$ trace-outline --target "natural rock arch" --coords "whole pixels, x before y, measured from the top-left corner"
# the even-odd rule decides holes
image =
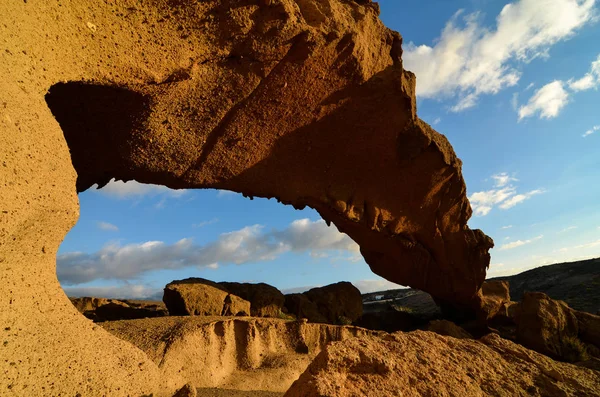
[[[378,18],[378,7],[370,2],[345,0],[213,1],[200,2],[164,0],[119,2],[69,0],[52,2],[3,2],[0,6],[0,39],[6,49],[0,56],[1,159],[0,313],[6,361],[0,363],[13,391],[34,394],[93,391],[112,395],[169,392],[180,386],[157,380],[156,366],[139,351],[92,325],[73,309],[56,281],[55,262],[57,246],[78,217],[77,192],[113,178],[161,184],[174,188],[223,188],[253,196],[272,197],[296,207],[310,206],[360,244],[362,253],[374,272],[390,280],[428,291],[441,301],[473,306],[488,265],[492,239],[466,225],[471,214],[459,161],[446,139],[416,117],[414,75],[402,68],[400,36],[384,27]]]

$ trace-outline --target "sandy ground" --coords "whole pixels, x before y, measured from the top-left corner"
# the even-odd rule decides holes
[[[198,396],[207,397],[279,397],[284,395],[285,393],[262,391],[244,391],[228,389],[212,388],[197,388]]]

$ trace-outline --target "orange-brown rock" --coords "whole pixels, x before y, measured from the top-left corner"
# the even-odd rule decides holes
[[[578,321],[572,310],[563,302],[550,299],[546,294],[537,292],[526,292],[523,296],[517,321],[517,341],[521,344],[536,351],[554,358],[563,358],[570,353],[566,341],[578,337]]]
[[[245,283],[222,282],[217,283],[231,293],[250,302],[250,315],[260,317],[277,317],[281,315],[285,299],[284,295],[276,288],[265,283]]]
[[[114,178],[161,184],[174,188],[221,188],[261,197],[273,197],[297,207],[310,206],[360,244],[362,254],[374,272],[390,280],[427,291],[442,301],[471,303],[485,277],[492,239],[466,225],[471,214],[459,160],[447,140],[416,116],[415,76],[401,66],[401,37],[381,24],[376,4],[343,0],[277,0],[266,6],[260,1],[205,1],[64,0],[58,1],[0,1],[0,188],[0,322],[5,329],[0,372],[14,393],[34,395],[70,394],[125,395],[157,394],[166,386],[170,394],[183,385],[160,386],[156,367],[139,351],[94,328],[69,302],[56,279],[56,253],[61,240],[78,219],[77,192]]]
[[[391,396],[400,395],[409,397],[432,396],[600,396],[600,372],[556,361],[492,334],[478,341],[441,336],[431,332],[416,331],[409,333],[397,333],[385,336],[364,336],[330,344],[321,352],[286,393],[284,397],[335,396]]]
[[[164,316],[168,315],[166,308],[162,302],[135,300],[124,300],[110,299],[91,297],[82,297],[78,298],[69,298],[78,311],[88,318],[96,322],[135,319]]]
[[[591,314],[586,312],[577,311],[573,311],[578,322],[578,335],[581,340],[585,342],[593,345],[600,349],[600,316]]]
[[[450,321],[444,320],[432,320],[428,325],[426,330],[436,333],[440,335],[449,336],[460,339],[473,339],[473,336],[468,332],[466,330]]]
[[[508,317],[509,315],[508,310],[512,303],[511,301],[509,285],[508,281],[485,281],[482,285],[480,292],[481,302],[481,306],[480,315],[482,320],[488,320],[497,316],[502,317]]]
[[[212,281],[200,278],[190,278],[183,280],[175,280],[168,284],[164,289],[163,300],[171,316],[177,316],[196,315],[205,316],[246,316],[250,315],[251,308],[250,302],[230,293],[222,286]]]
[[[217,388],[226,389],[219,395],[230,396],[225,390],[237,390],[240,396],[252,395],[251,391],[284,393],[328,343],[369,335],[382,334],[356,327],[309,323],[301,321],[288,321],[270,318],[197,317],[167,317],[128,321],[106,322],[100,324],[108,331],[142,349],[158,366],[162,377],[178,384],[186,383],[198,388]]]

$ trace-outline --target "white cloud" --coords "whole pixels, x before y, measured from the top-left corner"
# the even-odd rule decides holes
[[[570,226],[568,227],[567,227],[558,232],[559,233],[563,233],[574,230],[575,229],[577,229],[577,226]]]
[[[513,227],[512,225],[505,225],[507,226],[503,226],[500,228],[504,230],[509,229]]]
[[[597,126],[594,126],[590,129],[585,132],[582,136],[584,138],[600,130],[600,125],[595,125]]]
[[[473,211],[476,216],[484,216],[490,213],[492,209],[496,206],[504,210],[511,208],[535,195],[543,193],[543,189],[538,189],[517,195],[517,188],[510,182],[515,182],[519,180],[510,176],[506,173],[500,173],[492,176],[494,182],[494,189],[473,193],[469,198]]]
[[[478,13],[466,15],[460,10],[448,21],[439,38],[434,46],[407,44],[403,56],[405,68],[415,72],[418,79],[417,94],[423,98],[458,97],[458,102],[450,110],[461,111],[474,106],[482,94],[495,94],[504,88],[516,85],[521,74],[517,67],[518,62],[527,62],[537,57],[548,57],[550,47],[560,41],[570,38],[580,28],[594,19],[594,8],[595,0],[556,0],[546,1],[541,6],[539,0],[519,0],[504,6],[496,20],[496,26],[492,28],[483,27],[480,23],[483,18]]]
[[[97,225],[100,230],[107,231],[118,231],[119,229],[116,225],[106,222],[100,221],[102,222],[97,222]]]
[[[375,279],[368,279],[356,281],[352,283],[355,287],[359,289],[362,294],[381,291],[406,288],[406,287],[391,282],[382,278]]]
[[[511,182],[516,182],[519,180],[515,178],[510,176],[507,173],[503,172],[505,173],[501,173],[493,175],[492,174],[492,178],[495,182],[495,186],[498,187],[503,187],[507,185]]]
[[[285,230],[264,231],[264,227],[259,225],[249,226],[239,230],[223,234],[214,242],[201,246],[196,244],[190,239],[183,239],[171,245],[160,241],[149,241],[144,243],[123,245],[111,243],[94,253],[73,252],[57,255],[57,274],[60,281],[66,285],[78,284],[100,279],[111,279],[124,280],[133,279],[147,272],[160,269],[178,269],[195,266],[214,269],[222,264],[241,264],[272,260],[287,252],[307,253],[331,250],[347,251],[353,255],[358,255],[359,249],[358,245],[346,235],[340,232],[334,227],[328,227],[323,220],[313,221],[303,219],[292,222]]]
[[[597,59],[592,62],[589,72],[579,79],[575,80],[571,78],[568,82],[570,89],[574,91],[583,91],[591,89],[596,89],[600,84],[600,55],[598,55]]]
[[[592,62],[589,72],[579,79],[570,79],[566,83],[560,80],[556,80],[544,86],[535,92],[526,105],[520,107],[518,112],[519,114],[519,120],[538,114],[540,118],[544,118],[548,119],[556,117],[569,101],[570,96],[574,92],[589,90],[593,88],[596,89],[600,86],[600,54],[597,59]],[[572,92],[567,92],[564,86],[567,86]],[[589,135],[588,130],[584,136]]]
[[[105,186],[97,191],[102,194],[110,197],[119,199],[140,198],[144,196],[150,196],[165,195],[169,197],[177,198],[186,194],[186,190],[176,190],[170,189],[164,186],[148,184],[143,184],[136,181],[130,181],[126,182],[120,181],[116,181],[113,179]],[[97,185],[92,186],[97,189]]]
[[[535,86],[535,83],[530,83],[525,89],[525,91],[527,91],[531,89]]]
[[[501,245],[499,248],[500,251],[513,249],[524,245],[530,244],[543,238],[543,234],[534,238],[527,240],[519,240]]]
[[[529,100],[527,104],[520,107],[518,112],[519,116],[519,120],[538,114],[540,118],[550,119],[556,117],[569,101],[569,95],[565,89],[562,81],[557,80],[547,84],[535,92],[535,93]]]
[[[226,198],[233,197],[239,194],[239,193],[231,191],[225,190],[218,190],[217,195],[218,198]]]
[[[65,287],[64,290],[69,297],[83,297],[87,296],[104,298],[121,299],[141,299],[162,300],[162,288],[156,288],[147,286],[145,285],[124,283],[120,285],[104,286],[95,286]]]
[[[512,97],[511,100],[511,106],[514,111],[517,111],[518,107],[519,94],[518,92],[514,92]]]
[[[212,219],[207,221],[203,221],[192,225],[193,228],[202,228],[202,227],[217,223],[219,220],[218,218],[214,218]]]
[[[432,123],[432,125],[436,125],[440,123],[441,122],[441,118],[439,117],[437,117]]]
[[[540,189],[538,189],[522,194],[517,194],[502,202],[499,206],[502,209],[507,209],[511,208],[520,203],[530,198],[535,195],[544,193],[544,190]]]

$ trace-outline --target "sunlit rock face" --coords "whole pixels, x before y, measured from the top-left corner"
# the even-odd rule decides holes
[[[212,1],[154,0],[149,2],[66,0],[59,2],[3,2],[0,6],[0,40],[4,48],[0,58],[0,159],[1,212],[0,217],[0,323],[7,324],[1,369],[17,392],[29,385],[31,395],[66,391],[75,395],[83,381],[98,394],[119,395],[118,389],[134,396],[183,386],[158,383],[155,365],[129,345],[120,343],[101,330],[96,330],[72,307],[55,278],[55,256],[59,243],[78,217],[77,192],[114,178],[166,185],[173,188],[221,188],[251,196],[272,197],[298,208],[310,206],[357,242],[371,270],[391,281],[425,290],[441,301],[459,305],[477,305],[477,292],[484,279],[492,241],[479,230],[470,230],[466,224],[471,214],[459,161],[447,140],[416,116],[414,75],[401,66],[401,37],[384,26],[378,18],[378,6],[367,1],[334,0]],[[35,355],[26,347],[36,345]]]

